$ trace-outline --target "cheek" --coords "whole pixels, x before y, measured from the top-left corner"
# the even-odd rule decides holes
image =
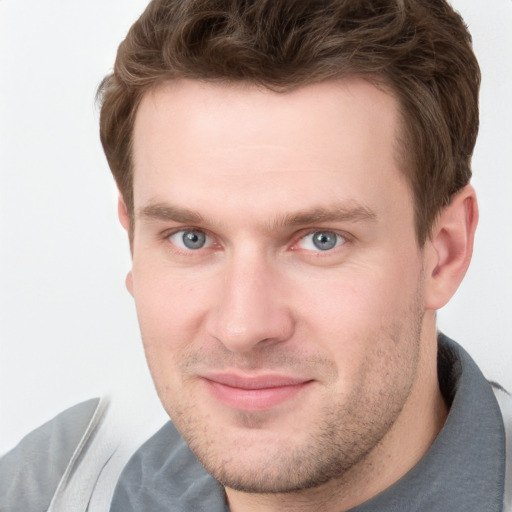
[[[404,268],[394,256],[387,259],[380,254],[379,265],[373,263],[353,265],[331,273],[329,277],[320,279],[313,283],[309,282],[296,289],[296,294],[304,298],[301,302],[303,317],[311,335],[352,373],[357,371],[365,357],[365,353],[374,349],[373,345],[375,338],[381,337],[379,333],[384,330],[391,335],[407,318],[411,318],[411,308],[417,306],[420,291],[421,275],[421,267],[418,263]]]
[[[174,334],[179,340],[181,331],[189,329],[193,326],[202,308],[208,295],[207,283],[199,272],[187,272],[160,264],[153,264],[142,261],[134,261],[133,272],[133,293],[141,326],[146,332]]]
[[[183,353],[191,343],[200,338],[202,322],[209,293],[208,289],[202,284],[202,278],[185,276],[180,272],[158,269],[148,265],[134,264],[133,273],[133,292],[146,357],[157,386],[160,381],[171,379],[171,369],[175,368],[179,362]]]
[[[198,287],[186,279],[147,267],[134,265],[133,276],[134,297],[146,360],[158,395],[168,414],[173,414],[177,396],[183,385],[179,365],[191,343],[198,338],[199,327],[201,323],[202,300],[199,296]]]

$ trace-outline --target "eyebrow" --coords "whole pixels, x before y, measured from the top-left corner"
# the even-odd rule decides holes
[[[377,217],[376,213],[365,206],[357,204],[351,204],[347,205],[336,205],[325,207],[319,207],[308,210],[287,214],[281,219],[276,220],[276,226],[291,226],[308,225],[327,222],[349,222],[376,221]]]
[[[202,215],[195,211],[163,203],[157,203],[155,204],[150,204],[140,209],[138,213],[138,217],[152,220],[171,221],[187,224],[188,223],[193,224],[205,222]]]
[[[317,207],[307,210],[292,212],[285,215],[276,217],[269,225],[270,229],[308,225],[330,222],[351,222],[376,221],[377,217],[376,213],[365,206],[358,204],[351,203],[346,205],[333,205],[325,207]],[[214,224],[206,219],[197,211],[188,209],[165,203],[156,203],[147,205],[138,211],[138,218],[151,220],[170,221],[185,224]]]

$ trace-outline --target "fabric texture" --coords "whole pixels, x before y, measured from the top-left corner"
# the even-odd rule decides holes
[[[504,421],[506,436],[506,458],[505,481],[504,512],[512,512],[512,396],[507,391],[500,387],[494,391],[495,392],[501,411]]]
[[[452,363],[440,362],[448,365],[455,386],[447,392],[455,391],[448,417],[443,428],[427,453],[414,468],[390,488],[366,503],[354,508],[349,512],[402,512],[430,511],[443,512],[501,512],[503,508],[505,460],[505,434],[500,410],[491,386],[485,379],[474,362],[464,350],[441,334],[440,339],[440,358],[445,357]]]
[[[209,475],[183,440],[172,423],[169,422],[136,452],[125,469],[116,488],[111,508],[112,512],[148,511],[155,512],[165,511],[224,512],[229,511],[224,496],[224,489],[214,478]]]
[[[367,502],[354,508],[349,512],[458,512],[503,512],[505,460],[505,436],[502,416],[492,388],[468,354],[458,345],[441,334],[439,338],[439,357],[440,385],[446,400],[452,404],[446,423],[428,452],[415,467],[391,487]],[[140,510],[155,512],[172,512],[199,511],[224,512],[228,510],[222,487],[204,470],[170,421],[136,452],[121,475],[112,502],[110,512],[134,512]]]
[[[73,406],[29,434],[12,450],[0,459],[0,512],[42,512],[47,510],[61,479],[65,472],[79,442],[86,431],[100,400],[96,398]]]
[[[0,459],[0,512],[46,512],[50,503],[50,512],[190,512],[228,512],[224,489],[201,465],[170,421],[146,442],[133,438],[129,449],[117,442],[128,427],[119,408],[102,406],[103,400],[93,399],[68,410],[30,434],[13,450]],[[512,487],[512,442],[506,447],[503,417],[512,440],[512,399],[507,393],[490,385],[467,353],[454,342],[440,334],[438,360],[440,387],[451,408],[446,423],[427,453],[414,468],[388,489],[367,502],[354,508],[349,512],[503,512],[512,512],[512,488],[504,492],[506,448],[508,452],[508,485]]]

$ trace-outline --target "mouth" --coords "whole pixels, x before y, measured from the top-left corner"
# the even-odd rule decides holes
[[[254,412],[269,410],[291,399],[311,385],[314,381],[281,375],[275,375],[241,376],[234,373],[212,373],[202,377],[207,388],[211,395],[225,405],[231,408],[243,411]]]

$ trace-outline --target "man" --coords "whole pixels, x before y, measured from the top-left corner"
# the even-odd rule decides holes
[[[120,191],[119,217],[128,234],[133,260],[126,286],[135,299],[147,360],[161,401],[172,421],[127,459],[105,442],[112,430],[108,408],[89,401],[60,417],[5,458],[2,467],[15,467],[16,478],[4,485],[6,511],[20,494],[36,496],[37,506],[51,510],[257,510],[280,511],[502,510],[510,506],[504,420],[508,405],[503,391],[493,389],[461,347],[437,332],[435,314],[456,291],[470,263],[478,213],[469,164],[478,128],[477,100],[480,75],[466,28],[458,15],[444,2],[420,0],[407,2],[177,1],[153,1],[120,46],[114,71],[101,85],[101,141]],[[50,456],[58,468],[39,490],[35,487],[48,459],[38,457],[24,481],[23,455],[48,438],[55,441]]]

